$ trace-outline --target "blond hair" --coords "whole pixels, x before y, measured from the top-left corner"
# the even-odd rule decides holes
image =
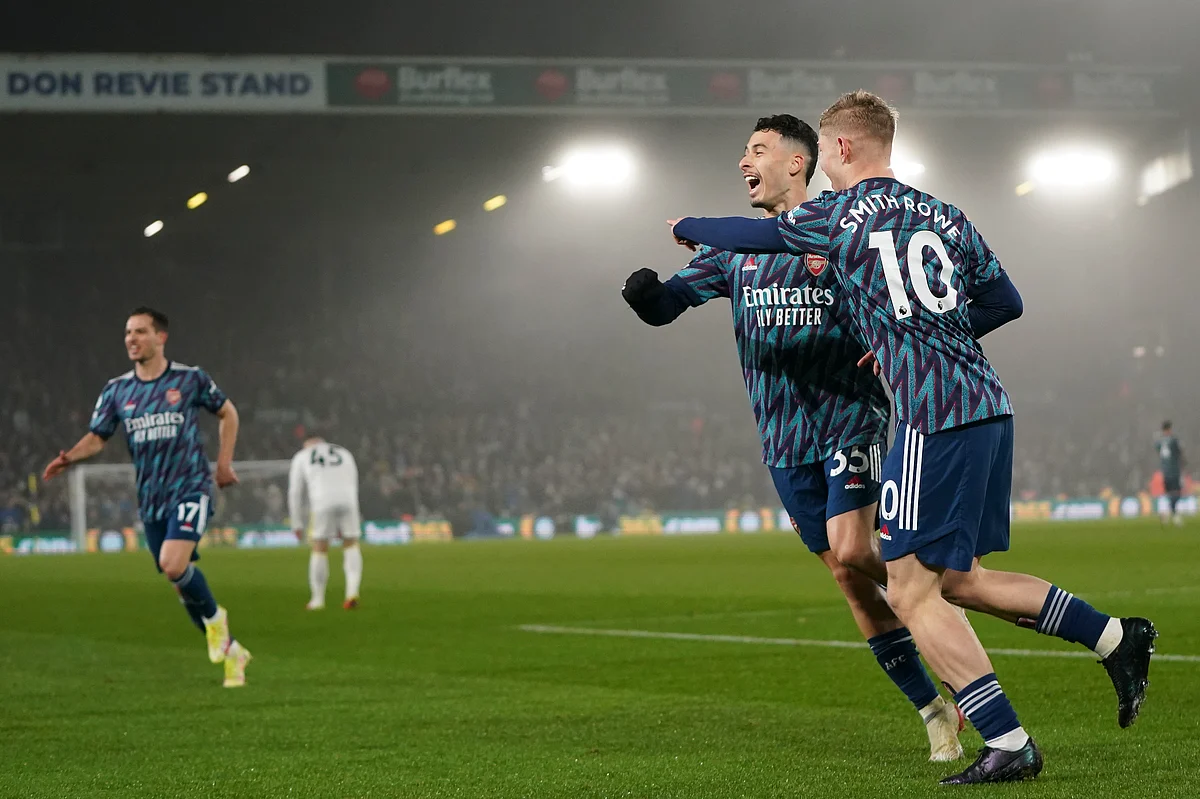
[[[823,113],[820,119],[820,128],[838,131],[857,132],[880,142],[886,147],[890,147],[894,138],[898,116],[897,111],[881,97],[865,90],[857,90],[843,95]]]

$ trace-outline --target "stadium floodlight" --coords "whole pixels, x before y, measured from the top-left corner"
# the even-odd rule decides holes
[[[189,210],[193,210],[201,206],[207,201],[208,197],[206,192],[201,191],[195,194],[187,200],[187,207]]]
[[[448,219],[434,226],[433,230],[434,234],[439,236],[444,235],[456,229],[458,223],[453,219]]]
[[[913,152],[904,142],[897,142],[892,151],[890,166],[897,179],[906,183],[926,173],[926,166]]]
[[[907,182],[914,178],[921,176],[926,172],[926,168],[924,164],[917,161],[901,157],[897,157],[893,156],[891,167],[897,179]]]
[[[493,197],[484,202],[483,208],[486,212],[490,212],[500,208],[507,204],[507,197],[502,194]]]
[[[548,166],[542,169],[543,180],[549,182],[562,179],[572,186],[584,188],[599,187],[617,187],[627,185],[632,181],[636,168],[634,157],[626,148],[615,145],[598,145],[578,148],[568,152],[558,166]]]
[[[1118,172],[1117,159],[1111,151],[1095,146],[1070,146],[1046,151],[1034,157],[1029,164],[1029,177],[1037,187],[1068,188],[1094,188],[1112,183]]]
[[[250,172],[250,167],[247,165],[241,165],[229,173],[227,179],[229,183],[234,183],[246,177]]]
[[[1138,205],[1146,205],[1151,198],[1164,193],[1192,179],[1193,175],[1193,167],[1189,142],[1185,139],[1181,147],[1176,151],[1155,158],[1140,172]]]
[[[149,238],[157,234],[164,228],[164,224],[162,220],[156,220],[145,227],[143,232],[145,237]]]

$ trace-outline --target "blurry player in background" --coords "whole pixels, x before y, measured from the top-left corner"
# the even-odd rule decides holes
[[[1164,524],[1172,520],[1178,526],[1183,526],[1183,519],[1177,510],[1182,488],[1182,479],[1183,457],[1180,445],[1173,433],[1172,422],[1163,421],[1161,433],[1155,443],[1160,459],[1160,466],[1164,483],[1164,491],[1169,503],[1168,510],[1161,515]]]
[[[957,708],[942,698],[924,668],[910,634],[890,608],[877,581],[887,581],[875,534],[883,451],[886,447],[890,402],[879,380],[856,364],[867,351],[851,332],[850,316],[835,277],[821,256],[778,255],[754,257],[706,248],[664,285],[653,270],[643,268],[630,276],[621,292],[642,321],[657,326],[672,322],[685,311],[719,297],[732,299],[733,326],[744,377],[763,443],[763,455],[782,502],[804,544],[829,567],[878,663],[922,715],[930,741],[932,761],[953,761],[963,755],[957,736],[963,724]],[[761,118],[749,139],[739,166],[753,207],[774,218],[807,200],[807,186],[816,168],[817,136],[811,127],[790,114]]]
[[[977,339],[1021,314],[1021,299],[991,249],[961,211],[897,180],[889,166],[896,125],[896,112],[879,97],[861,90],[843,96],[821,116],[820,162],[835,190],[774,220],[684,219],[672,225],[676,242],[706,244],[737,252],[824,254],[845,291],[852,314],[895,398],[899,422],[897,440],[884,463],[880,536],[888,573],[888,599],[935,672],[956,691],[955,700],[987,743],[971,767],[942,781],[951,785],[1032,779],[1042,770],[1042,753],[1021,726],[974,631],[944,599],[1083,645],[1098,653],[1117,693],[1119,726],[1132,725],[1144,700],[1155,629],[1146,618],[1110,618],[1078,598],[1036,577],[981,568],[980,557],[1008,549],[1013,443],[1012,405]]]
[[[308,610],[319,610],[325,608],[325,596],[329,573],[328,556],[329,539],[339,534],[343,543],[343,566],[345,578],[345,600],[342,606],[348,610],[358,607],[363,564],[359,542],[361,535],[361,519],[358,494],[358,470],[353,456],[344,448],[328,443],[320,437],[312,436],[305,441],[304,448],[293,457],[290,470],[288,496],[290,517],[297,536],[302,538],[306,521],[311,523],[311,551],[309,569],[311,598],[307,605]],[[306,496],[312,519],[303,515]]]
[[[219,417],[219,450],[216,469],[216,484],[223,489],[239,482],[232,466],[239,421],[237,410],[203,369],[167,361],[164,350],[168,335],[168,319],[163,313],[143,306],[132,311],[125,328],[125,346],[135,369],[109,381],[98,398],[87,433],[71,450],[61,453],[45,468],[44,479],[53,479],[73,464],[97,455],[120,426],[123,430],[136,473],[138,505],[148,547],[160,572],[173,584],[194,625],[206,634],[210,661],[224,664],[226,688],[245,685],[245,669],[252,655],[229,634],[227,611],[216,603],[205,576],[192,562],[199,560],[197,546],[208,522],[213,476],[199,436],[198,413],[201,408]]]

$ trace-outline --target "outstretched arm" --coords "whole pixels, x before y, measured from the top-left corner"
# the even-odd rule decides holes
[[[240,424],[238,412],[232,401],[227,399],[216,413],[219,419],[218,431],[219,435],[219,447],[216,471],[216,482],[221,489],[238,483],[238,478],[232,466],[236,442]]]
[[[698,306],[704,302],[691,287],[678,275],[671,278],[665,283],[661,282],[656,272],[650,269],[641,269],[631,275],[627,280],[622,290],[622,296],[642,321],[653,326],[661,326],[671,323],[689,308]]]
[[[641,269],[630,275],[622,289],[622,296],[639,317],[649,325],[658,326],[669,324],[690,308],[699,306],[716,297],[729,297],[728,274],[731,266],[729,253],[704,247],[674,276],[663,283],[656,272],[650,269]]]
[[[716,249],[739,253],[759,254],[786,253],[790,251],[781,233],[779,220],[774,218],[754,219],[740,217],[698,218],[682,218],[673,226],[672,231],[676,239],[710,246]]]
[[[70,465],[93,457],[105,448],[106,440],[92,431],[84,435],[69,451],[60,451],[59,455],[46,467],[43,473],[43,480],[47,481],[64,472]]]
[[[687,218],[679,220],[672,227],[675,239],[710,245],[715,248],[745,254],[767,254],[778,253],[827,255],[830,247],[831,192],[800,205],[776,218],[752,219],[737,217],[711,218]]]

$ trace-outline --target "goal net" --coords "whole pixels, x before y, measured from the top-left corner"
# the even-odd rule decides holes
[[[134,469],[132,464],[84,464],[73,467],[67,475],[72,538],[83,549],[90,535],[94,538],[135,535],[140,530]],[[234,462],[234,468],[241,482],[230,489],[216,491],[209,530],[231,526],[254,526],[266,529],[282,527],[287,520],[287,486],[290,460]]]

